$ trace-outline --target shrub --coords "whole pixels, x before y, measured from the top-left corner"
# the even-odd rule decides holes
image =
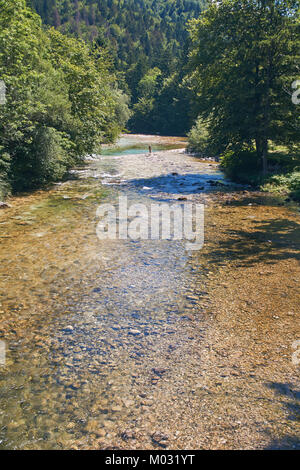
[[[7,196],[10,192],[10,186],[7,180],[10,169],[11,162],[11,158],[9,154],[4,152],[3,151],[0,146],[0,201]]]
[[[35,130],[31,143],[27,148],[23,148],[22,154],[16,155],[11,168],[11,178],[13,189],[16,191],[26,190],[44,185],[50,181],[55,181],[61,179],[67,170],[75,162],[70,156],[69,147],[70,143],[63,135],[54,128],[44,127],[40,127]]]
[[[207,126],[205,122],[200,118],[198,118],[195,124],[192,128],[188,135],[188,150],[196,153],[202,156],[209,156],[210,151],[209,150],[209,134]]]
[[[268,191],[281,193],[289,195],[292,199],[296,201],[300,201],[300,171],[296,171],[288,174],[275,175],[269,178],[266,183],[263,187],[264,190]]]
[[[257,155],[256,151],[248,149],[236,150],[238,151],[230,150],[226,151],[221,157],[221,166],[227,176],[233,180],[242,183],[257,184],[259,179],[258,175],[261,168],[261,160]]]

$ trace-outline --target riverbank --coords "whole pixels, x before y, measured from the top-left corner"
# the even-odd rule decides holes
[[[250,192],[226,182],[214,163],[200,161],[180,151],[172,150],[149,154],[103,155],[78,174],[79,179],[58,185],[48,193],[40,192],[10,201],[12,207],[0,212],[1,239],[0,280],[0,339],[6,343],[6,365],[0,368],[1,398],[0,436],[2,449],[236,449],[299,448],[299,365],[293,364],[293,343],[300,338],[298,317],[300,268],[299,214],[268,195]],[[187,253],[184,241],[163,241],[98,240],[96,211],[100,203],[116,204],[120,195],[126,195],[132,203],[150,204],[156,201],[192,201],[205,203],[205,244],[203,250]]]
[[[299,170],[300,158],[299,153],[289,151],[285,146],[279,147],[273,146],[269,152],[268,161],[268,169],[267,174],[263,175],[261,168],[261,162],[255,151],[243,151],[236,153],[229,151],[221,158],[221,166],[226,175],[234,181],[249,185],[263,192],[271,193],[275,196],[279,197],[284,202],[300,202],[300,174]]]

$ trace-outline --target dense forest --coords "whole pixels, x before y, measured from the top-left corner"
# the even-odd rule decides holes
[[[199,17],[205,0],[55,0],[28,0],[42,18],[45,24],[51,25],[65,33],[72,34],[110,48],[110,51],[114,57],[117,69],[126,72],[130,77],[131,67],[141,62],[145,68],[159,67],[168,73],[183,50],[183,46],[188,36],[186,26],[188,20]]]
[[[274,190],[289,194],[288,199],[300,200],[300,106],[295,97],[300,84],[300,29],[299,2],[286,0],[275,1],[237,0],[229,0],[223,2],[213,3],[202,16],[190,25],[191,41],[189,61],[190,65],[191,85],[197,96],[197,107],[198,119],[190,134],[190,147],[206,156],[211,155],[219,157],[224,170],[230,178],[243,183],[249,183],[267,191]]]
[[[300,121],[299,107],[292,102],[293,85],[296,89],[299,77],[300,25],[298,0],[226,0],[219,2],[180,0],[0,0],[0,79],[6,84],[7,98],[6,106],[0,106],[0,187],[3,194],[11,189],[29,189],[62,177],[69,168],[86,154],[97,151],[103,142],[111,142],[126,128],[133,132],[173,135],[189,135],[189,148],[201,155],[219,158],[226,173],[233,179],[258,184],[256,174],[279,173],[296,197],[300,197],[299,148]]]
[[[129,95],[134,112],[128,127],[133,131],[151,133],[157,132],[165,134],[185,134],[190,128],[194,115],[186,112],[186,104],[190,101],[191,93],[182,83],[187,52],[188,33],[187,28],[188,21],[199,16],[204,7],[205,0],[48,0],[27,0],[42,18],[45,24],[53,26],[63,33],[70,34],[106,48],[119,74],[119,81],[125,93]]]

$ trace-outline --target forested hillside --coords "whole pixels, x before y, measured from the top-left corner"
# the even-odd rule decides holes
[[[132,131],[139,132],[171,134],[184,134],[189,130],[195,116],[190,112],[191,92],[182,84],[184,64],[186,63],[188,35],[187,24],[193,18],[198,18],[204,8],[205,0],[46,0],[27,0],[42,18],[45,24],[53,26],[62,32],[91,41],[107,49],[117,71],[121,72],[119,76],[119,84],[131,98],[131,104],[134,112],[128,126]]]
[[[187,37],[186,25],[188,20],[195,17],[199,17],[204,0],[46,0],[28,0],[42,18],[45,23],[58,28],[63,32],[70,33],[110,47],[115,57],[118,70],[124,70],[142,60],[144,66],[170,67],[172,61],[180,55]]]

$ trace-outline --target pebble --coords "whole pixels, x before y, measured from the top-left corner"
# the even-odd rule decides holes
[[[121,438],[125,441],[132,440],[136,439],[136,436],[134,431],[128,430],[124,430],[126,431],[121,432],[120,437],[121,435]]]
[[[70,332],[74,330],[74,327],[70,325],[69,325],[64,328],[63,329],[64,332]]]
[[[130,335],[137,336],[143,333],[139,330],[135,329],[130,329],[128,333]]]
[[[86,426],[85,430],[90,433],[96,433],[100,432],[101,428],[98,420],[92,419],[90,420],[89,420]]]
[[[153,368],[152,371],[154,374],[160,377],[167,372],[167,370],[162,368]]]
[[[122,400],[123,402],[125,407],[128,408],[132,406],[133,404],[134,406],[134,400],[128,399],[124,399]]]
[[[0,209],[10,208],[13,207],[9,204],[5,202],[0,201]]]
[[[194,295],[190,295],[190,294],[185,297],[189,300],[199,300],[199,297]]]
[[[119,405],[114,405],[116,406],[112,406],[111,409],[113,412],[120,412],[122,411],[122,407]]]
[[[165,442],[169,440],[169,436],[160,432],[154,432],[151,436],[152,440],[156,443],[161,444],[165,444]]]

